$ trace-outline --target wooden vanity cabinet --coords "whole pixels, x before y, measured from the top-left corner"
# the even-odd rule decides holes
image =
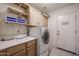
[[[0,52],[0,56],[36,56],[37,54],[37,40],[36,39],[34,40],[28,41],[28,42],[17,45],[11,47],[4,50],[1,50]]]

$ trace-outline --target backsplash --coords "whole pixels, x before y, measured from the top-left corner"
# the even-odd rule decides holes
[[[14,14],[8,13],[5,11],[2,12],[0,12],[0,41],[3,37],[8,36],[10,36],[22,34],[27,34],[27,27],[24,25],[11,23],[6,23],[5,20],[7,16],[13,17],[17,17],[19,16]]]

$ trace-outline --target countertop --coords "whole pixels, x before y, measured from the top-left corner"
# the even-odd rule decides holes
[[[36,38],[28,36],[29,37],[25,37],[21,39],[15,39],[7,41],[0,41],[0,50],[2,50],[16,45],[28,42],[29,41],[36,39]]]

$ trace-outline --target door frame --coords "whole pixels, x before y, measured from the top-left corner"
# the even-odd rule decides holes
[[[78,53],[78,45],[77,47],[78,44],[77,39],[78,41],[77,36],[77,22],[78,18],[77,15],[78,17],[78,12],[77,11],[73,11],[73,12],[64,13],[59,15],[57,15],[57,48],[59,48],[58,45],[59,36],[58,38],[59,34],[58,32],[59,32],[58,20],[58,16],[62,15],[71,14],[69,13],[74,13],[75,15],[75,32],[74,30],[75,36],[75,41],[76,39],[75,44],[76,42],[75,47],[75,51],[77,55]]]

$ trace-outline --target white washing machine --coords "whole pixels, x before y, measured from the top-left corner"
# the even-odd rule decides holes
[[[40,30],[41,39],[40,42],[40,48],[41,46],[40,51],[40,55],[43,56],[50,54],[49,53],[49,35],[48,31],[46,27],[41,27]]]
[[[37,39],[37,55],[40,56],[47,56],[49,53],[49,35],[45,33],[49,33],[45,31],[47,31],[45,27],[31,27],[30,30],[29,35],[33,37],[36,37]],[[46,40],[46,38],[47,38],[47,39]]]

